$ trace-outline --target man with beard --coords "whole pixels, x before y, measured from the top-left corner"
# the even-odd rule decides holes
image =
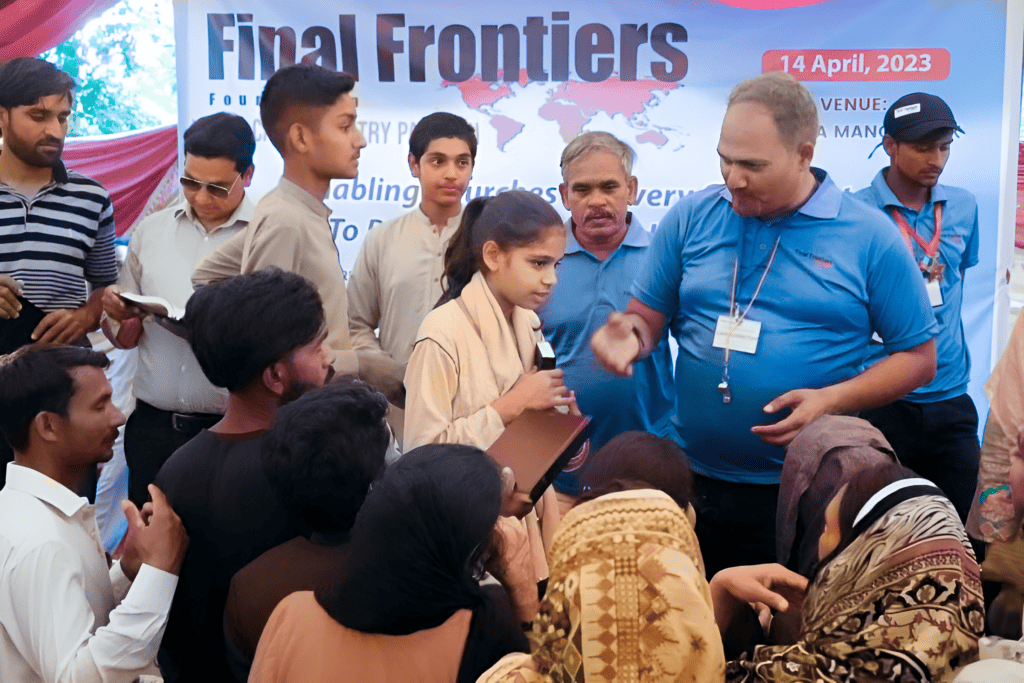
[[[0,435],[16,452],[16,461],[8,465],[8,481],[0,493],[0,679],[22,683],[42,683],[46,681],[126,681],[157,672],[153,665],[188,541],[181,522],[158,489],[150,487],[155,502],[143,513],[126,500],[121,507],[130,522],[122,560],[111,564],[100,546],[94,507],[75,493],[95,463],[108,461],[124,414],[113,404],[112,389],[104,375],[108,360],[90,349],[42,343],[24,346],[0,359]]]
[[[71,343],[82,339],[86,333],[97,328],[102,310],[102,288],[116,281],[117,273],[113,244],[114,232],[112,205],[108,194],[97,182],[66,169],[61,160],[72,104],[73,79],[43,60],[25,58],[12,60],[0,67],[0,130],[3,142],[0,152],[0,240],[5,246],[0,259],[0,318],[17,318],[23,305],[17,300],[19,294],[47,314],[32,333],[32,340]]]
[[[112,203],[106,191],[95,181],[65,168],[61,159],[73,101],[71,77],[39,58],[18,58],[0,65],[0,250],[0,320],[18,318],[27,302],[45,314],[23,342],[38,341],[87,345],[84,335],[98,327],[102,308],[102,289],[117,280]],[[0,467],[12,457],[6,446],[0,443]],[[0,486],[4,477],[0,469]]]
[[[184,321],[196,359],[213,385],[226,388],[229,393],[225,418],[178,449],[161,468],[155,481],[181,517],[192,541],[184,563],[159,659],[165,681],[229,681],[221,619],[231,578],[236,572],[265,551],[300,534],[295,517],[281,504],[260,466],[259,452],[280,407],[310,388],[321,386],[328,375],[331,357],[326,344],[325,314],[315,287],[302,276],[272,268],[210,284],[196,291],[188,301]]]
[[[667,329],[662,332],[656,350],[637,364],[632,378],[619,378],[598,366],[588,342],[612,311],[624,309],[630,300],[629,290],[642,265],[651,237],[627,208],[636,201],[638,182],[632,171],[634,152],[624,143],[605,132],[585,132],[570,142],[561,155],[562,183],[559,188],[564,206],[570,211],[565,255],[559,269],[559,280],[541,312],[545,335],[552,344],[567,386],[574,390],[582,413],[593,416],[591,448],[595,451],[621,432],[639,430],[666,436],[675,401]],[[580,494],[578,480],[572,472],[562,472],[553,483],[559,493],[574,496]]]

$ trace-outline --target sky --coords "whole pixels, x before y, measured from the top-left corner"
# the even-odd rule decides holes
[[[174,19],[172,0],[123,0],[98,17],[86,23],[74,39],[87,43],[101,35],[106,27],[120,23],[131,23],[136,29],[136,46],[134,58],[142,68],[131,77],[123,77],[120,87],[136,95],[141,109],[158,120],[160,125],[177,123],[177,99],[175,85]],[[100,54],[92,53],[86,57],[91,62],[99,62],[104,59]]]

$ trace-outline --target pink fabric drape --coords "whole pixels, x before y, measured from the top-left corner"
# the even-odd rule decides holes
[[[16,57],[34,57],[63,42],[87,21],[115,4],[118,0],[7,0],[0,0],[0,61],[6,61]]]
[[[177,164],[177,127],[173,125],[138,133],[110,138],[67,139],[62,159],[67,167],[94,179],[105,187],[113,200],[116,232],[119,237],[127,232],[140,216],[162,181]]]

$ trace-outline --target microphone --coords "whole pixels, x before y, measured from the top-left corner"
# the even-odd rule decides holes
[[[556,356],[550,343],[546,340],[538,341],[535,351],[535,364],[538,370],[552,370],[556,368]]]

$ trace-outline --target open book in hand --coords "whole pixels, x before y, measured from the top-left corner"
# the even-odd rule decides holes
[[[182,322],[185,313],[184,309],[175,306],[165,299],[159,297],[123,292],[117,294],[125,304],[136,308],[153,316],[153,321],[173,334],[188,341],[190,335],[188,330]]]
[[[180,321],[184,316],[184,309],[176,307],[168,301],[160,297],[143,295],[126,292],[117,293],[118,295],[126,305],[133,306],[145,312],[156,316],[169,318]]]

